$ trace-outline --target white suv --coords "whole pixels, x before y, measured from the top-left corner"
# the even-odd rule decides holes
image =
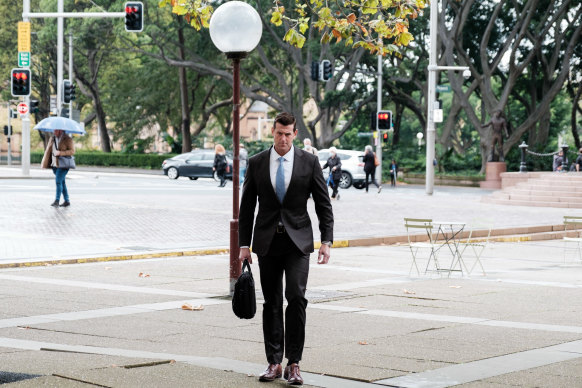
[[[349,188],[352,185],[359,190],[365,187],[365,176],[363,159],[364,153],[363,151],[346,150],[337,149],[337,155],[341,161],[342,176],[339,184],[340,188],[345,189]],[[325,165],[328,159],[331,155],[329,149],[323,149],[318,151],[318,155],[321,166]],[[329,169],[327,167],[323,172],[326,179],[329,173]]]

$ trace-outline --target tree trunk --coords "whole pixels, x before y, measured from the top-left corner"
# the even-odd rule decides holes
[[[188,96],[188,85],[187,80],[186,67],[180,66],[182,67],[178,67],[181,105],[181,122],[182,144],[182,153],[190,152],[192,149],[192,142],[190,128],[190,118]],[[179,48],[179,54],[180,60],[185,60],[185,54],[184,49],[185,41],[183,31],[182,18],[178,16],[180,27],[178,30]]]

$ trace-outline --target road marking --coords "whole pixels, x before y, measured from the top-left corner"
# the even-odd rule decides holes
[[[46,350],[70,352],[122,357],[133,358],[163,360],[171,359],[180,362],[186,363],[200,367],[226,371],[230,371],[246,375],[255,375],[264,369],[264,364],[258,364],[237,360],[233,360],[220,357],[204,357],[200,356],[153,352],[126,349],[76,345],[72,345],[44,342],[23,340],[7,338],[0,338],[0,347],[37,351]],[[320,374],[302,371],[302,376],[304,380],[305,384],[327,388],[362,388],[379,387],[374,384],[355,381],[353,380],[324,376]]]
[[[557,345],[496,357],[455,365],[433,370],[398,377],[375,381],[376,384],[405,388],[443,388],[481,380],[497,376],[566,361],[582,357],[582,340]]]
[[[202,305],[206,306],[231,303],[230,300],[209,299],[201,298],[202,299],[185,300],[127,306],[116,307],[65,313],[60,313],[39,315],[35,316],[0,319],[0,328],[8,328],[22,326],[30,326],[36,324],[54,323],[64,321],[71,321],[129,315],[176,309],[181,309],[182,305],[187,304],[194,306]]]
[[[384,317],[467,324],[520,329],[582,334],[582,326],[573,326],[511,321],[495,320],[486,318],[431,314],[389,310],[369,309],[323,303],[312,303],[307,306],[314,309],[370,315]],[[197,298],[187,303],[214,305],[226,303],[230,303],[230,300],[209,299],[220,295],[183,291],[118,285],[112,284],[76,281],[0,274],[0,279],[73,287],[108,290],[125,292]],[[64,313],[63,318],[59,318],[60,314],[53,314],[29,317],[0,320],[0,327],[12,327],[20,325],[28,325],[36,323],[44,323],[48,316],[50,321],[59,320],[74,320],[76,314],[82,319],[92,318],[91,314],[96,314],[101,317],[105,317],[109,315],[125,315],[147,311],[135,311],[144,309],[149,310],[181,308],[174,306],[182,301],[132,306],[103,309],[74,313]]]
[[[33,283],[48,284],[61,286],[87,288],[136,293],[161,295],[176,296],[180,296],[194,298],[211,298],[219,295],[204,293],[173,290],[144,287],[129,286],[94,282],[87,282],[71,280],[55,279],[20,276],[4,274],[0,274],[0,279]]]

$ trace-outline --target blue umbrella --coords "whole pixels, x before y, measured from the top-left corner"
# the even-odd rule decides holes
[[[33,129],[46,132],[53,132],[56,130],[64,130],[68,134],[79,134],[83,135],[87,133],[82,126],[77,122],[68,118],[62,117],[52,116],[44,119],[36,125]]]

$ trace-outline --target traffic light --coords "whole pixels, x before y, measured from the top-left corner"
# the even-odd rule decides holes
[[[378,111],[377,114],[377,129],[380,130],[387,130],[391,129],[392,119],[392,112],[390,111]]]
[[[321,61],[320,70],[320,80],[326,82],[330,79],[332,78],[333,74],[331,62],[328,60],[323,60]]]
[[[126,31],[137,32],[141,32],[143,29],[143,2],[126,2],[125,5],[125,27]]]
[[[16,97],[21,96],[29,96],[31,92],[31,74],[29,69],[16,68],[11,70],[11,84],[12,96]]]
[[[4,128],[4,135],[7,136],[11,136],[12,134],[12,127],[7,125],[5,125]]]
[[[39,110],[39,101],[37,100],[31,100],[30,103],[30,113],[37,113]]]
[[[72,81],[68,80],[63,80],[63,82],[62,99],[64,103],[69,103],[74,100],[75,100],[75,85]]]
[[[314,81],[318,81],[319,77],[319,69],[320,65],[318,61],[312,61],[311,66],[311,79]]]
[[[389,141],[389,139],[388,132],[384,132],[382,135],[382,139],[383,143],[388,143]]]

